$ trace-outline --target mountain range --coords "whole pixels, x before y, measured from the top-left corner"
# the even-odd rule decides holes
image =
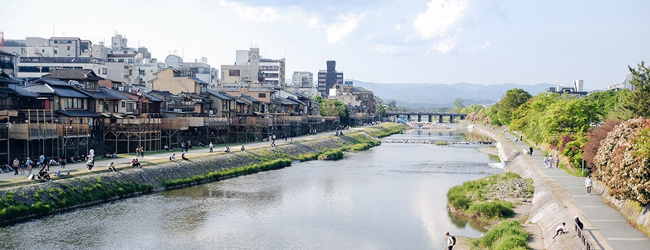
[[[465,83],[446,84],[414,83],[376,83],[353,80],[354,86],[363,87],[374,92],[374,95],[379,97],[385,101],[395,100],[397,105],[411,108],[428,107],[454,107],[454,100],[458,98],[463,99],[463,104],[466,106],[473,104],[491,104],[499,101],[508,90],[515,88],[520,88],[528,92],[533,96],[555,85],[544,83],[533,85],[503,84],[488,85]]]

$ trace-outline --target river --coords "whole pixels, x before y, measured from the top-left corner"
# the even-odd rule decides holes
[[[68,212],[6,227],[0,228],[0,248],[49,249],[368,249],[442,249],[445,243],[444,232],[477,238],[482,234],[465,223],[451,218],[446,209],[446,192],[453,186],[491,174],[501,172],[494,159],[478,151],[478,145],[439,146],[427,144],[396,144],[386,143],[369,151],[347,154],[345,159],[338,161],[316,161],[301,163],[296,162],[290,167],[182,189],[141,196]],[[467,136],[465,131],[452,132],[412,132],[389,137],[393,139],[425,139],[462,140],[476,136]]]

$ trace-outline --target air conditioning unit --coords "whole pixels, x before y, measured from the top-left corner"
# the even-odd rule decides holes
[[[119,86],[121,87],[118,87],[119,92],[120,91],[124,91],[124,87],[123,86]]]

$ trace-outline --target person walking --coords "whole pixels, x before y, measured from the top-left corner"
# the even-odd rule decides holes
[[[529,155],[532,156],[533,152],[533,148],[531,147],[529,147]]]
[[[18,175],[18,171],[19,167],[21,170],[21,176],[24,172],[25,171],[21,168],[20,168],[20,162],[17,157],[16,159],[15,157],[15,159],[12,164],[13,167],[15,171],[15,174],[13,175]]]
[[[145,154],[144,146],[143,148],[142,146],[140,152],[141,150],[141,157],[144,158]]]
[[[27,157],[25,163],[26,166],[28,171],[28,175],[31,174],[32,174],[33,163],[29,157]]]
[[[213,151],[213,144],[211,141],[209,144],[209,152],[212,153]]]
[[[591,176],[587,176],[586,180],[585,178],[585,183],[587,195],[590,195],[591,193],[592,183]]]
[[[447,231],[446,233],[445,231],[447,247],[448,250],[452,250],[454,245],[456,244],[456,238],[453,236]]]
[[[92,169],[94,166],[94,160],[93,158],[89,158],[88,162],[87,160],[87,165],[88,171],[92,171]]]

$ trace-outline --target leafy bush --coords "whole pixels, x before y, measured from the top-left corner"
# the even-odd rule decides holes
[[[530,235],[523,227],[519,222],[515,221],[503,221],[490,229],[485,235],[478,240],[478,245],[485,247],[489,249],[528,249],[527,244],[527,240]]]
[[[602,181],[610,190],[610,194],[620,200],[629,199],[639,202],[644,205],[650,203],[650,159],[650,133],[647,132],[650,127],[650,119],[636,118],[627,121],[615,127],[602,142],[597,154],[595,162],[597,170],[595,176],[596,179]]]
[[[461,185],[452,187],[447,194],[449,206],[454,208],[469,216],[487,219],[502,218],[514,216],[513,204],[509,202],[496,199],[489,202],[484,195],[485,190],[491,185],[514,178],[521,178],[518,174],[511,172],[506,172],[504,173],[485,177],[478,180],[465,182]],[[532,183],[526,181],[531,184],[527,188],[532,194]]]

